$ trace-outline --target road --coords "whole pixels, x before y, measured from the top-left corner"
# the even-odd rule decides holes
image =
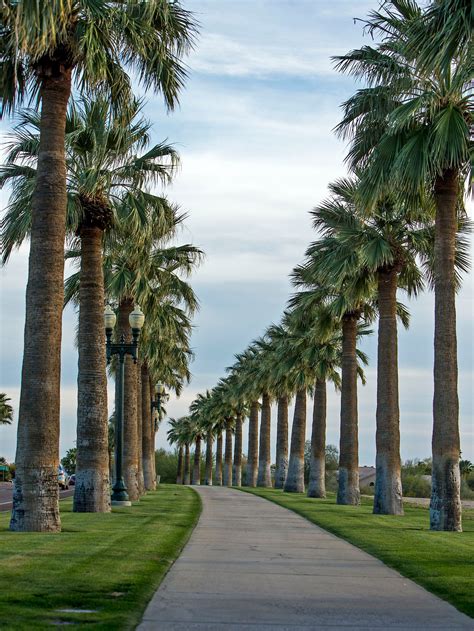
[[[5,511],[11,510],[12,506],[12,497],[13,485],[10,483],[6,483],[0,482],[0,512]],[[72,496],[74,492],[73,488],[66,491],[60,491],[60,499],[63,499]]]

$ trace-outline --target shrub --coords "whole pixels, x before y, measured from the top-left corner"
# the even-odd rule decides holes
[[[407,474],[402,471],[402,481],[403,495],[406,497],[429,498],[431,494],[431,483],[420,475]]]

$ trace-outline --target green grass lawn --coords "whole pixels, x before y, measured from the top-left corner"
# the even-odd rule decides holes
[[[243,490],[265,498],[294,511],[316,524],[353,544],[381,560],[389,566],[451,603],[466,614],[474,617],[474,510],[463,510],[463,533],[433,532],[429,531],[429,514],[428,509],[405,504],[405,516],[381,516],[372,514],[372,499],[363,498],[361,507],[335,505],[335,494],[328,494],[327,500],[311,499],[302,494],[284,493],[280,490],[243,488]]]
[[[55,625],[74,624],[74,628],[112,629],[117,630],[134,628],[156,588],[186,542],[200,514],[201,506],[199,496],[190,488],[171,485],[161,485],[157,491],[149,493],[130,508],[115,509],[111,514],[76,514],[72,512],[72,499],[60,502],[63,531],[59,534],[13,533],[8,531],[9,513],[0,513],[0,626],[1,630],[50,629]],[[68,613],[59,611],[66,609],[92,610],[93,613]]]

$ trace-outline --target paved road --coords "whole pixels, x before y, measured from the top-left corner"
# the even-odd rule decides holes
[[[310,523],[301,517],[268,501],[246,493],[220,487],[195,487],[203,501],[203,511],[199,522],[182,554],[165,578],[146,610],[138,631],[275,631],[341,630],[402,629],[406,631],[474,629],[474,621],[365,553]]]
[[[0,512],[5,511],[11,510],[12,506],[12,499],[13,485],[10,483],[0,483]],[[60,499],[72,496],[74,493],[74,489],[70,489],[67,491],[60,491]]]

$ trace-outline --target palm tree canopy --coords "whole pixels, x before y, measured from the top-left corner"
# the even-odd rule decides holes
[[[404,197],[409,193],[416,199],[425,185],[430,191],[436,180],[452,170],[463,180],[471,170],[472,143],[470,131],[472,124],[472,95],[470,88],[472,73],[472,30],[468,38],[468,46],[464,35],[456,44],[442,47],[443,55],[449,54],[449,63],[443,63],[434,69],[425,64],[427,44],[433,49],[433,36],[443,39],[447,22],[443,25],[431,12],[432,20],[413,2],[397,2],[384,2],[381,11],[371,13],[366,24],[370,32],[382,42],[375,47],[365,47],[337,58],[337,67],[342,71],[366,80],[370,85],[346,103],[344,119],[338,128],[339,132],[353,138],[348,158],[351,168],[364,168],[362,186],[366,199],[374,202],[390,185]],[[467,19],[465,10],[458,19],[449,20],[452,29],[462,31]],[[437,24],[438,32],[430,31]],[[449,7],[444,1],[444,11]]]
[[[13,420],[13,409],[9,402],[11,399],[7,397],[6,393],[0,393],[0,424],[11,424]]]
[[[64,72],[65,68],[73,69],[76,87],[83,93],[107,92],[109,100],[119,109],[130,99],[131,87],[130,74],[136,77],[146,90],[151,88],[162,93],[168,108],[173,109],[178,101],[178,94],[187,75],[182,59],[192,47],[197,28],[190,12],[185,11],[178,0],[150,0],[146,2],[97,0],[42,0],[23,2],[8,0],[2,3],[0,24],[1,112],[10,113],[25,101],[37,96],[40,76]]]
[[[180,158],[172,146],[161,142],[148,149],[150,123],[141,116],[143,104],[134,99],[128,109],[118,115],[114,114],[103,97],[92,100],[82,99],[77,103],[72,103],[67,114],[65,141],[67,178],[67,232],[70,239],[80,231],[81,226],[93,223],[104,229],[125,223],[128,230],[139,230],[152,218],[156,232],[164,232],[175,229],[177,209],[164,198],[149,191],[153,184],[170,182]],[[9,182],[12,188],[8,207],[2,222],[3,263],[7,261],[14,247],[18,247],[29,234],[31,229],[32,202],[40,137],[40,117],[35,111],[25,110],[21,114],[19,123],[7,142],[8,151],[6,163],[0,168],[0,187]]]

